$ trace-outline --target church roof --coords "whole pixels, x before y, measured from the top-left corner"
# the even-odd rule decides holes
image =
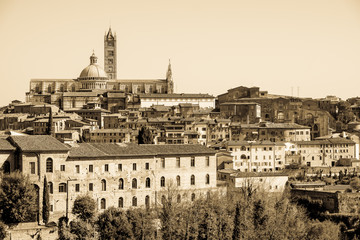
[[[94,53],[93,53],[91,57],[90,58],[90,65],[83,69],[79,77],[80,80],[104,80],[108,79],[108,77],[106,73],[97,63],[97,58]]]

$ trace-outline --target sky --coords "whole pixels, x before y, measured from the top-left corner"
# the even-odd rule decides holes
[[[117,36],[117,61],[118,79],[150,79],[165,78],[169,58],[171,61],[176,93],[208,93],[216,96],[238,86],[257,86],[269,93],[317,98],[335,94],[343,99],[359,96],[360,64],[360,0],[354,0],[165,0],[104,0],[100,1],[84,0],[0,0],[0,106],[6,105],[16,99],[25,101],[25,92],[29,91],[30,78],[44,78],[75,79],[89,63],[89,58],[93,51],[98,57],[98,63],[103,67],[104,59],[103,41],[105,32],[110,26]]]

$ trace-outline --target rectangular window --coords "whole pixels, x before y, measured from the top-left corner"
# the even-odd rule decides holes
[[[80,184],[75,184],[75,190],[76,192],[80,192]]]
[[[195,167],[195,157],[191,157],[191,167]]]
[[[122,171],[122,164],[118,164],[118,171]]]
[[[60,171],[65,171],[65,165],[60,165]]]
[[[210,161],[209,156],[206,156],[205,161],[206,159],[206,166],[210,166]]]
[[[50,205],[50,211],[53,212],[53,205]]]
[[[137,170],[136,163],[133,163],[133,171],[136,171]]]
[[[104,168],[105,172],[108,172],[109,170],[109,165],[107,164],[105,164]]]
[[[165,168],[165,158],[161,158],[161,164],[162,168]]]
[[[80,173],[80,166],[78,165],[75,166],[76,172],[76,173]]]
[[[35,174],[35,162],[30,162],[30,170],[31,174]]]
[[[148,170],[149,170],[149,163],[147,163],[149,162],[145,163],[145,169]]]
[[[89,172],[93,172],[93,165],[89,165]]]
[[[180,167],[180,157],[176,157],[176,165],[179,169]]]
[[[89,191],[93,191],[93,183],[89,183]]]

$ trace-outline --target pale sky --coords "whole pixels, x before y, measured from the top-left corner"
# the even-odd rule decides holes
[[[0,96],[0,106],[7,105],[12,99],[25,100],[25,92],[29,90],[29,82],[31,78],[77,78],[82,70],[89,64],[89,57],[94,49],[99,63],[103,67],[103,39],[105,31],[111,26],[113,31],[117,33],[118,78],[130,79],[165,78],[169,57],[171,60],[176,93],[208,93],[216,96],[238,86],[257,86],[272,93],[290,95],[292,86],[296,96],[298,86],[300,90],[300,97],[324,97],[328,95],[335,95],[344,99],[359,95],[360,65],[360,0],[354,0],[166,0],[116,0],[112,1],[68,0],[0,0],[0,75],[1,79]]]

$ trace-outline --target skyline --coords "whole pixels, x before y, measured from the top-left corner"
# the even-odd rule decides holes
[[[103,36],[110,26],[117,35],[118,79],[142,79],[165,78],[168,60],[171,60],[176,93],[208,93],[216,96],[238,86],[257,86],[274,94],[291,95],[291,87],[296,97],[298,86],[300,90],[300,97],[324,97],[328,95],[335,95],[344,99],[358,96],[355,85],[360,78],[360,73],[357,69],[360,63],[360,1],[303,1],[299,2],[282,0],[264,1],[228,1],[221,3],[214,1],[183,1],[169,2],[160,0],[148,2],[107,1],[100,3],[93,1],[56,1],[50,3],[44,0],[30,1],[14,1],[2,0],[0,4],[0,31],[3,37],[0,47],[2,68],[0,72],[4,86],[0,92],[0,106],[6,105],[16,99],[24,101],[31,78],[77,78],[82,70],[89,64],[89,58],[94,49],[99,65],[103,67]]]

